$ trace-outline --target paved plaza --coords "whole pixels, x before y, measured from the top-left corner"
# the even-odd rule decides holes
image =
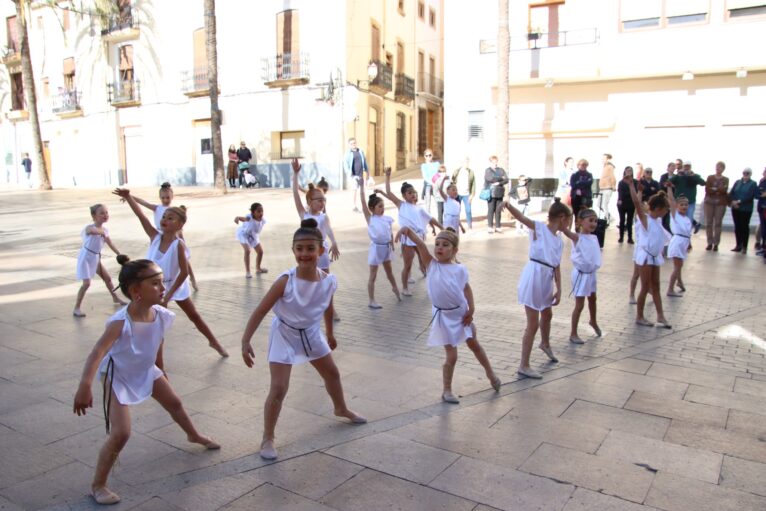
[[[279,273],[294,264],[289,242],[298,221],[289,190],[238,190],[223,197],[199,188],[178,188],[174,204],[190,208],[185,233],[200,291],[192,296],[199,311],[232,356],[221,360],[175,305],[170,307],[179,315],[164,345],[167,375],[199,429],[223,444],[221,451],[205,451],[189,442],[167,414],[152,400],[131,408],[133,433],[110,478],[110,486],[124,498],[115,510],[474,510],[766,510],[766,293],[763,288],[766,267],[760,258],[730,253],[734,233],[724,233],[721,253],[705,252],[703,232],[693,238],[694,248],[685,267],[686,297],[664,300],[672,331],[635,326],[627,295],[632,246],[616,244],[616,230],[609,229],[599,281],[599,323],[605,335],[596,340],[583,318],[580,335],[589,335],[584,346],[568,343],[571,307],[568,242],[563,261],[564,300],[554,311],[551,342],[561,362],[553,365],[535,348],[531,364],[545,374],[541,382],[516,377],[525,314],[516,301],[516,285],[527,256],[527,239],[511,229],[489,236],[480,221],[462,241],[459,260],[467,266],[475,296],[478,337],[504,384],[499,394],[492,391],[471,351],[462,346],[453,388],[462,402],[453,406],[440,402],[442,350],[425,346],[425,335],[415,339],[430,319],[431,309],[422,278],[413,286],[414,296],[398,303],[380,274],[376,298],[383,310],[367,309],[367,234],[363,215],[352,212],[350,192],[330,191],[328,205],[342,257],[332,268],[340,283],[334,301],[342,320],[335,327],[339,346],[335,354],[350,407],[371,421],[358,427],[336,420],[320,378],[309,365],[296,367],[277,429],[278,461],[266,462],[258,455],[269,375],[265,359],[269,317],[254,337],[256,367],[248,370],[240,357],[240,338],[248,316]],[[106,225],[117,248],[135,258],[144,256],[149,241],[131,211],[106,190],[5,191],[0,197],[0,510],[98,508],[87,495],[99,447],[105,438],[99,383],[94,383],[94,407],[84,418],[72,414],[72,403],[85,358],[104,329],[104,322],[115,310],[103,284],[95,279],[84,300],[85,319],[71,317],[76,293],[75,264],[80,245],[79,231],[90,221],[88,205],[106,202],[112,218]],[[246,280],[233,220],[255,201],[263,203],[268,224],[261,237],[269,273]],[[111,254],[103,260],[115,280],[118,267]],[[154,201],[155,188],[134,190],[135,195]],[[671,269],[663,267],[663,286]],[[650,301],[646,317],[655,318]]]

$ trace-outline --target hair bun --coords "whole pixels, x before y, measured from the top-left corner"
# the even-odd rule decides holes
[[[450,227],[446,227],[444,230],[449,232],[456,233],[456,230],[454,228]]]
[[[130,257],[124,254],[120,254],[116,256],[117,263],[123,266],[130,261]]]
[[[554,197],[554,203],[559,203],[561,202],[561,198],[559,197]]]
[[[308,218],[303,220],[302,219],[300,226],[302,228],[311,228],[315,229],[319,226],[316,220],[312,218]]]
[[[161,185],[161,189],[166,189],[171,188],[171,184],[168,182],[163,182]]]
[[[185,212],[187,211],[187,207],[185,205],[181,205],[179,206],[178,207],[178,208]]]

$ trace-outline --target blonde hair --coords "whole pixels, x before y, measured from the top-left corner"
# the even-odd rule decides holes
[[[314,192],[317,192],[322,196],[318,198],[320,198],[324,196],[324,192],[312,182],[308,184],[308,187],[305,195],[307,203],[307,204],[311,205],[310,204],[313,199],[312,195],[313,197]]]
[[[454,229],[448,226],[447,228],[439,232],[440,233],[436,236],[436,240],[442,239],[446,241],[452,245],[456,251],[459,247],[459,239],[458,235]],[[451,262],[458,262],[454,253]]]

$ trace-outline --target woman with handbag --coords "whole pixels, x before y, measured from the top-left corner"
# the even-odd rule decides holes
[[[492,155],[489,160],[491,165],[485,170],[485,178],[484,188],[479,197],[488,202],[488,211],[487,215],[488,227],[489,234],[502,232],[501,225],[502,202],[505,194],[505,190],[504,186],[510,181],[504,169],[497,166],[498,160],[497,156]]]
[[[235,182],[238,176],[238,162],[237,151],[235,145],[231,144],[228,150],[228,158],[227,177],[229,184],[230,188],[235,188]]]
[[[752,215],[754,202],[757,194],[758,186],[751,178],[752,170],[748,167],[743,170],[742,178],[735,182],[729,194],[729,197],[735,229],[736,245],[732,251],[746,254],[747,250],[750,233],[750,220]]]

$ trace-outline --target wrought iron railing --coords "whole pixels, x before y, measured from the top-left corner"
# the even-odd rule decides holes
[[[418,72],[417,89],[418,93],[426,93],[443,99],[444,89],[443,80],[429,73],[423,72]]]
[[[545,33],[547,32],[531,32],[524,34],[519,34],[511,36],[510,41],[510,51],[517,51],[528,50],[592,44],[598,43],[599,39],[598,28],[586,28],[573,30]],[[480,40],[480,46],[479,50],[481,54],[496,53],[497,47],[495,39],[487,39],[485,40]]]
[[[63,91],[52,97],[52,111],[55,113],[63,113],[81,110],[80,103],[81,93],[76,89]]]
[[[392,90],[393,80],[393,68],[382,61],[375,60],[373,61],[377,67],[377,74],[375,78],[369,82],[370,87],[376,87],[387,92]]]
[[[408,101],[413,100],[415,96],[415,82],[413,78],[411,78],[403,73],[397,73],[395,77],[395,100]]]
[[[139,21],[138,16],[131,12],[118,14],[105,17],[102,21],[102,26],[101,35],[107,35],[111,33],[126,29],[139,28]]]
[[[190,93],[198,91],[205,91],[209,90],[209,82],[207,69],[195,69],[193,70],[182,71],[181,76],[181,89],[183,93]]]
[[[308,81],[310,76],[310,71],[309,67],[310,61],[308,53],[300,52],[296,54],[292,53],[279,54],[275,56],[262,59],[262,78],[265,83],[286,80],[304,80]]]
[[[107,85],[108,91],[108,97],[109,103],[113,105],[117,104],[140,101],[140,80],[120,80]]]

